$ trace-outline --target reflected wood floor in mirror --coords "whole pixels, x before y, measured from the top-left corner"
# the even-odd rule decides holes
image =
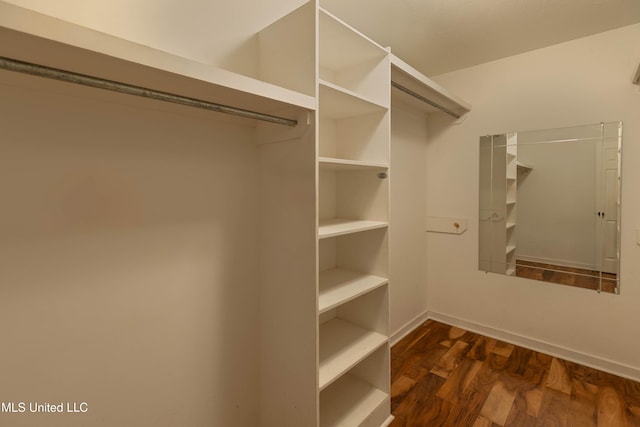
[[[395,417],[391,427],[528,427],[549,426],[566,427],[583,426],[606,427],[640,427],[640,383],[521,347],[483,336],[438,322],[429,320],[405,337],[392,348],[392,412]]]
[[[518,259],[516,261],[516,276],[526,278],[588,289],[597,290],[599,281],[598,276],[600,272],[594,270],[590,270],[563,266],[526,261]],[[602,273],[602,291],[605,292],[615,293],[616,287],[616,275],[609,273]]]

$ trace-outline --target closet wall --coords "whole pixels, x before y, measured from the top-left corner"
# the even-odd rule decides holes
[[[427,146],[428,140],[427,117],[424,113],[392,97],[391,124],[391,158],[392,174],[390,178],[391,192],[391,209],[390,270],[392,281],[390,292],[390,329],[392,334],[392,341],[396,340],[426,317],[427,305],[427,266],[425,262],[427,247],[426,218],[427,214]]]
[[[637,119],[640,114],[640,92],[630,81],[639,55],[640,25],[634,25],[439,76],[434,79],[466,99],[476,107],[460,125],[440,124],[436,118],[429,121],[428,212],[435,216],[460,215],[469,218],[469,230],[461,236],[430,234],[428,245],[428,289],[430,314],[453,322],[473,327],[536,347],[565,353],[568,357],[640,379],[640,342],[629,338],[640,320],[637,303],[640,299],[640,266],[637,262],[640,248],[635,241],[635,232],[640,220],[640,205],[635,189],[640,183],[640,126]],[[483,273],[477,269],[478,167],[479,136],[511,131],[552,128],[618,120],[624,121],[622,179],[621,295],[603,294],[541,282]]]
[[[216,120],[215,114],[4,72],[0,74],[1,99],[0,180],[3,208],[0,235],[0,322],[4,327],[1,357],[4,374],[0,394],[2,402],[88,402],[90,412],[80,415],[0,414],[2,424],[63,426],[84,425],[217,425],[244,426],[257,424],[259,335],[258,324],[258,247],[256,243],[259,221],[258,187],[260,164],[252,127]]]

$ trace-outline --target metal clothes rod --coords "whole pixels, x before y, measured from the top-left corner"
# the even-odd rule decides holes
[[[396,88],[438,109],[456,118],[460,118],[461,116],[453,111],[437,103],[432,101],[421,95],[391,80],[391,85]]]
[[[225,105],[188,97],[129,84],[105,79],[31,63],[21,61],[0,56],[0,68],[11,71],[67,82],[146,98],[198,108],[228,114],[295,127],[299,122],[294,119],[290,119]]]

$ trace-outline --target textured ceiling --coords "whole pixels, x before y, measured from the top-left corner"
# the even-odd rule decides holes
[[[640,22],[640,0],[374,0],[322,0],[320,5],[385,47],[390,46],[396,55],[424,73],[431,76],[474,65]]]

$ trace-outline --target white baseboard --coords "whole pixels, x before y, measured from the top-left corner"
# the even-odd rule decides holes
[[[382,427],[387,427],[391,424],[395,417],[392,415],[390,415],[381,426]]]
[[[390,340],[390,345],[392,346],[394,345],[411,332],[427,320],[428,313],[429,312],[425,311],[414,318],[403,326],[397,331],[391,335]]]
[[[590,355],[538,340],[488,326],[431,311],[428,311],[426,317],[449,325],[458,327],[483,335],[537,351],[566,360],[636,381],[640,381],[640,369]],[[411,332],[407,331],[405,335]]]

